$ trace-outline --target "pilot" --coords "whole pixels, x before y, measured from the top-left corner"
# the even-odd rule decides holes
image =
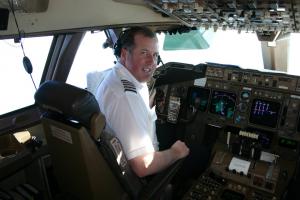
[[[105,116],[107,121],[107,129],[119,139],[123,147],[126,156],[132,169],[139,177],[143,177],[154,174],[168,167],[178,160],[184,158],[189,155],[190,151],[186,144],[178,139],[169,149],[163,151],[159,151],[155,128],[155,123],[156,117],[155,108],[150,106],[149,93],[147,83],[151,78],[156,68],[159,55],[158,48],[158,40],[154,32],[145,27],[132,27],[122,32],[114,48],[114,53],[117,57],[118,61],[112,69],[106,76],[98,88],[97,87],[96,98],[99,103],[101,110]]]

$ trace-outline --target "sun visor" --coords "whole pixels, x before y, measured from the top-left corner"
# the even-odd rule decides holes
[[[201,49],[205,49],[209,48],[209,45],[205,38],[203,36],[203,32],[199,30],[193,30],[185,33],[181,33],[171,34],[167,33],[165,36],[163,47],[164,50],[186,50]]]
[[[276,40],[280,33],[280,31],[256,31],[257,37],[259,41],[272,42]]]

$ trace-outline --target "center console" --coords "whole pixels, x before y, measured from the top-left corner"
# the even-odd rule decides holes
[[[280,167],[275,162],[271,163],[266,161],[258,160],[259,161],[251,160],[245,160],[234,156],[230,153],[220,151],[215,153],[209,169],[195,182],[183,199],[223,199],[227,200],[258,199],[272,200],[279,199],[280,189],[277,189],[280,173]],[[273,155],[265,155],[265,157],[269,156],[270,160]]]

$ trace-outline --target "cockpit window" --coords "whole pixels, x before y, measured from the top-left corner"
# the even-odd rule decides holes
[[[159,41],[159,49],[161,58],[164,63],[171,62],[180,62],[192,64],[196,64],[208,62],[212,62],[226,64],[232,64],[247,68],[263,69],[263,62],[262,58],[261,45],[256,36],[255,33],[239,33],[236,31],[220,31],[214,32],[211,30],[197,30],[188,35],[182,35],[176,34],[171,35],[162,33],[157,34]],[[89,88],[88,84],[87,77],[91,75],[97,77],[97,72],[98,73],[112,67],[116,59],[111,48],[104,49],[102,46],[106,40],[106,36],[103,30],[98,32],[87,32],[82,41],[76,55],[69,75],[67,81],[67,83],[83,88]],[[186,42],[178,43],[175,41],[183,41],[183,38],[187,38]],[[196,46],[193,40],[201,40]],[[193,36],[192,40],[187,40],[192,36]]]
[[[160,52],[161,58],[164,63],[171,62],[179,62],[193,64],[197,64],[201,63],[210,62],[224,64],[237,65],[243,68],[247,68],[260,70],[264,68],[263,61],[261,43],[257,38],[256,34],[252,32],[247,32],[243,31],[239,33],[235,30],[227,30],[225,31],[219,30],[215,32],[212,30],[205,31],[201,30],[198,35],[193,35],[194,39],[190,36],[189,40],[186,40],[187,43],[182,43],[183,39],[180,34],[172,35],[159,34],[158,36],[160,44]],[[169,41],[171,36],[175,38],[181,38],[181,42],[184,47],[182,50],[178,47],[171,46]],[[188,43],[198,37],[199,43],[198,48],[190,44],[190,48],[185,48],[189,45]],[[166,45],[173,47],[172,51],[169,46],[166,50]],[[176,39],[171,40],[176,41]]]
[[[0,62],[0,86],[1,96],[0,115],[25,107],[34,104],[34,94],[36,90],[35,84],[37,88],[39,85],[53,37],[51,36],[44,36],[46,37],[23,38],[22,40],[25,54],[30,60],[32,64],[33,69],[32,74],[32,78],[25,70],[23,64],[23,57],[24,57],[20,43],[15,43],[13,39],[0,40],[0,53],[1,57]],[[33,83],[34,80],[35,86]]]
[[[106,36],[104,31],[100,31],[98,32],[86,32],[86,33],[83,39],[77,52],[71,69],[69,75],[67,79],[67,83],[83,88],[88,88],[87,77],[90,76],[98,77],[98,73],[114,66],[114,62],[116,59],[111,48],[103,48],[103,44],[104,44],[106,40]]]
[[[290,36],[289,46],[290,46],[288,53],[288,67],[289,65],[287,72],[294,75],[300,75],[300,59],[299,54],[300,48],[299,43],[300,45],[300,33],[292,33]]]

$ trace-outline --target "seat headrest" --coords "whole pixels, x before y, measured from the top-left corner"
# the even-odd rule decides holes
[[[42,109],[48,111],[60,114],[64,116],[68,119],[71,119],[77,121],[90,129],[90,121],[93,114],[101,112],[97,101],[93,95],[88,91],[68,84],[63,82],[53,81],[52,80],[44,83],[39,87],[34,96],[36,104]]]

